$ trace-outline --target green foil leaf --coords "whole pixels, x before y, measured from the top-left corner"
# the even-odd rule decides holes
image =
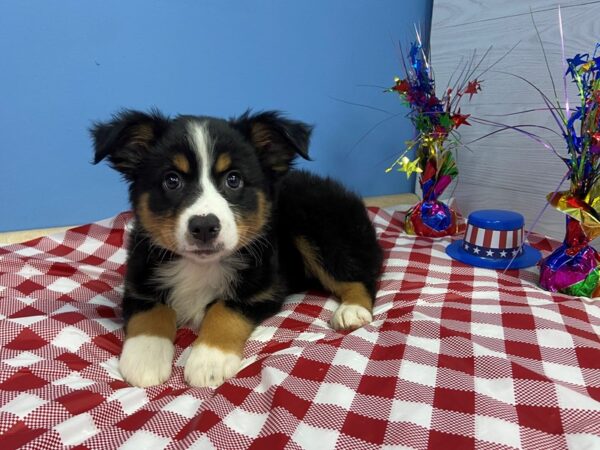
[[[598,268],[596,268],[588,274],[588,276],[583,280],[569,287],[562,292],[569,295],[586,297],[591,298],[598,284],[600,277],[600,272]]]

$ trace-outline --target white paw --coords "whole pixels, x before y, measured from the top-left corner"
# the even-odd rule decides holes
[[[236,374],[241,364],[241,358],[236,354],[223,351],[217,348],[208,346],[204,344],[199,344],[192,347],[191,351],[185,365],[184,374],[186,380],[190,385],[200,387],[213,386],[217,386],[221,384],[227,379]]]
[[[147,387],[160,384],[167,380],[171,374],[172,362],[174,354],[174,347],[171,341],[163,337],[141,335],[126,339],[122,351],[119,362],[119,369],[124,379],[132,385],[140,387]]]
[[[364,307],[359,305],[345,304],[341,304],[334,313],[330,323],[335,330],[354,330],[363,326],[371,322],[373,319],[371,312]]]

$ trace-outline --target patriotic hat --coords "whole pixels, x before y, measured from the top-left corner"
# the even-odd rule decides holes
[[[523,235],[524,219],[522,215],[515,212],[503,210],[480,210],[471,213],[468,218],[464,239],[455,241],[446,248],[447,254],[457,260],[470,265],[492,269],[505,269],[510,265],[510,269],[518,269],[535,265],[542,256],[539,251],[527,245],[523,245]]]

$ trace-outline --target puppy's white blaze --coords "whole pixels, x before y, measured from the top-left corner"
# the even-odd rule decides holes
[[[217,348],[202,344],[200,344],[193,347],[185,364],[184,373],[185,379],[190,385],[200,387],[213,386],[217,386],[221,384],[227,379],[235,375],[239,369],[241,364],[241,359],[239,355],[229,352],[225,352]]]
[[[223,244],[225,252],[232,251],[236,248],[239,239],[234,214],[225,198],[219,192],[210,177],[213,162],[212,151],[212,143],[205,123],[192,123],[188,127],[191,143],[196,153],[200,169],[198,182],[201,190],[201,196],[180,214],[177,227],[177,239],[182,251],[194,251],[194,246],[188,239],[188,222],[192,216],[214,214],[220,221],[221,230],[216,241],[216,245]]]
[[[119,362],[119,369],[125,381],[137,387],[147,387],[160,384],[167,380],[171,374],[172,362],[174,354],[174,346],[168,338],[153,336],[141,335],[126,339],[122,351]]]
[[[373,320],[371,312],[364,307],[359,305],[345,304],[341,304],[334,313],[331,322],[332,327],[337,330],[353,330],[361,327],[369,323]]]
[[[197,329],[204,315],[206,306],[211,302],[217,299],[230,297],[235,286],[237,272],[245,266],[241,261],[233,257],[229,257],[217,262],[205,263],[200,267],[194,262],[184,258],[165,263],[157,268],[157,282],[163,286],[170,289],[170,295],[167,303],[175,310],[178,324],[188,323]]]

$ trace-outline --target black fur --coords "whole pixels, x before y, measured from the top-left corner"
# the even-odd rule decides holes
[[[303,236],[319,251],[324,268],[338,281],[359,281],[365,284],[370,294],[374,297],[382,259],[374,230],[362,201],[336,181],[330,178],[323,178],[305,171],[292,171],[280,181],[278,188],[277,214],[282,245],[281,261],[298,260],[297,251],[290,241],[289,237]],[[289,284],[302,291],[307,285],[308,279],[300,268],[302,264],[301,260],[293,266],[289,264],[281,264]]]

